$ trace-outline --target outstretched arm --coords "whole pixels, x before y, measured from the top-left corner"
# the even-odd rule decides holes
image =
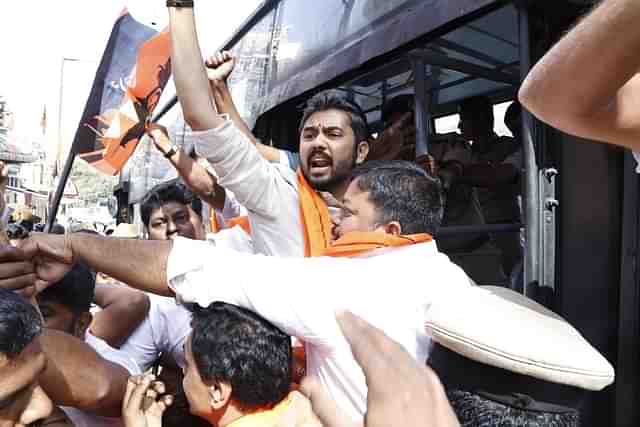
[[[640,76],[640,57],[637,53],[640,49],[640,2],[633,0],[605,0],[540,60],[531,71],[520,89],[519,98],[522,104],[538,118],[563,131],[582,137],[602,141],[635,149],[640,149]]]
[[[171,42],[171,56],[177,95],[183,111],[185,120],[193,130],[197,131],[217,128],[225,122],[217,113],[209,86],[207,75],[203,62],[196,31],[194,8],[177,8],[169,7]]]
[[[147,317],[149,310],[149,297],[144,293],[122,285],[96,285],[94,301],[102,310],[95,314],[90,328],[93,335],[105,341],[113,347],[118,348],[127,341],[130,336]]]

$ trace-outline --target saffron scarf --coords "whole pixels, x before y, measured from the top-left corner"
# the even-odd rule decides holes
[[[288,408],[292,401],[291,392],[286,398],[271,409],[262,410],[245,415],[229,424],[228,427],[274,427],[279,425],[279,422],[285,412]]]
[[[332,225],[327,206],[323,198],[308,183],[300,169],[298,169],[297,174],[301,216],[305,246],[305,257],[309,257],[322,256],[330,244]]]
[[[379,248],[392,247],[399,247],[432,241],[433,239],[431,235],[425,233],[409,235],[401,235],[397,236],[381,232],[352,232],[346,234],[336,241],[326,249],[324,255],[331,257],[352,257],[364,254]]]

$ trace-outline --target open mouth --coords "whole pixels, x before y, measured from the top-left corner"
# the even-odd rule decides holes
[[[327,155],[323,153],[313,153],[309,158],[308,162],[309,168],[315,172],[320,172],[326,170],[330,168],[332,164],[332,159]]]

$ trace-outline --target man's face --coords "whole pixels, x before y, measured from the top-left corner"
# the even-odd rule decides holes
[[[71,334],[80,339],[84,340],[84,334],[86,330],[81,321],[80,317],[67,307],[62,304],[37,297],[38,305],[43,317],[45,327],[51,329]]]
[[[364,192],[357,186],[357,179],[350,183],[345,193],[342,206],[342,214],[336,227],[335,228],[334,237],[339,238],[347,233],[357,231],[365,232],[372,231],[384,231],[384,227],[377,222],[377,213],[374,204],[370,201],[368,192]]]
[[[0,427],[26,426],[39,420],[46,418],[51,412],[53,408],[52,403],[48,397],[38,384],[38,377],[45,368],[46,364],[46,359],[40,347],[39,339],[36,338],[18,355],[10,359],[4,355],[0,355]]]
[[[148,231],[150,240],[172,240],[179,236],[196,240],[204,240],[205,236],[203,224],[200,218],[192,209],[189,205],[185,205],[177,202],[169,202],[164,204],[161,208],[154,210],[150,216]]]
[[[213,410],[209,402],[209,388],[200,375],[195,362],[191,346],[192,336],[190,336],[185,343],[185,362],[183,384],[183,389],[189,405],[191,414],[207,419],[211,419]]]
[[[368,143],[355,140],[355,135],[351,126],[349,115],[342,111],[334,109],[313,113],[304,124],[300,137],[300,155],[302,171],[309,182],[315,189],[323,191],[332,191],[336,185],[342,184],[349,175],[355,165],[363,162],[368,151],[366,147],[361,150],[357,149],[360,145]]]

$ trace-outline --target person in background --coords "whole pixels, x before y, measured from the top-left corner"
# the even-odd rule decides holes
[[[469,165],[464,166],[462,180],[475,188],[477,193],[485,224],[520,223],[520,210],[518,202],[520,191],[520,179],[522,167],[521,141],[511,138],[497,136],[494,131],[494,118],[492,102],[486,97],[479,96],[465,99],[460,106],[460,130],[463,138],[471,142],[472,157]],[[505,275],[508,278],[523,256],[518,233],[490,233],[491,240],[500,251],[502,268]]]
[[[44,326],[49,329],[69,334],[85,342],[90,346],[103,358],[104,363],[112,365],[112,376],[110,380],[115,386],[120,383],[123,397],[127,379],[131,375],[137,375],[141,373],[137,364],[123,352],[112,347],[102,340],[96,337],[89,328],[93,317],[90,311],[95,285],[95,279],[93,273],[85,266],[77,263],[60,281],[44,290],[36,296],[39,308],[44,320]],[[118,418],[102,417],[88,411],[66,406],[60,407],[77,427],[112,426],[123,425]]]
[[[42,332],[42,321],[36,309],[26,300],[14,293],[0,288],[0,425],[4,427],[25,426],[47,418],[53,410],[52,402],[39,384],[39,378],[45,369],[46,363],[46,357],[42,350],[40,339]]]

